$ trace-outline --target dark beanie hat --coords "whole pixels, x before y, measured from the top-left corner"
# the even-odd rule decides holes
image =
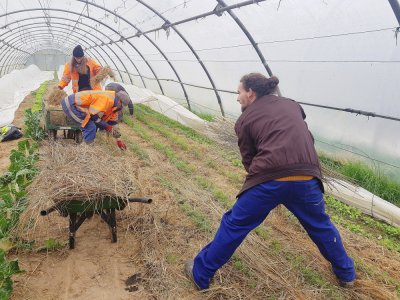
[[[73,50],[73,56],[76,57],[82,57],[84,56],[84,52],[81,46],[80,45],[76,46]]]

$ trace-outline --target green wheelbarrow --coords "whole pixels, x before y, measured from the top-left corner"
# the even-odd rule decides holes
[[[91,217],[95,214],[97,214],[109,225],[111,232],[111,240],[113,243],[117,242],[117,229],[115,211],[124,209],[127,206],[128,202],[136,202],[150,204],[153,199],[145,197],[138,198],[103,197],[105,198],[95,201],[80,201],[76,200],[60,202],[49,208],[40,212],[40,216],[48,216],[52,211],[57,211],[64,217],[69,217],[69,249],[75,249],[75,236],[76,232],[85,220]]]

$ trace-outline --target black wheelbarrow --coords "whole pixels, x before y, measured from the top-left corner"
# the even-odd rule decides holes
[[[47,209],[40,212],[41,216],[46,216],[54,211],[58,211],[62,216],[67,217],[69,216],[69,248],[74,250],[75,244],[75,236],[76,232],[85,220],[91,217],[95,214],[97,214],[109,225],[111,232],[111,240],[113,243],[117,242],[117,229],[115,211],[124,209],[127,206],[128,202],[139,202],[148,204],[152,202],[152,198],[131,198],[109,197],[105,197],[97,201],[77,201],[79,200],[65,201],[61,202]]]

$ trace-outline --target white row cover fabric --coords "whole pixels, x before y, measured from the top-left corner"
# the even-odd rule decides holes
[[[344,203],[359,209],[364,213],[378,219],[386,222],[393,226],[400,227],[400,208],[360,187],[355,186],[345,181],[329,178],[327,178],[329,184],[324,186],[327,193],[333,195],[338,200]]]
[[[15,70],[8,74],[0,78],[0,89],[1,93],[0,108],[0,126],[4,126],[13,122],[15,112],[25,97],[31,92],[39,88],[40,84],[45,81],[53,79],[53,72],[47,71],[41,71],[37,66],[31,65],[25,69],[19,70]]]

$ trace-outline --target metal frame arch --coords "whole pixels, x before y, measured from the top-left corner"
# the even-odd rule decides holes
[[[16,57],[20,57],[22,56],[17,54],[14,57],[12,52],[10,52],[12,48],[6,48],[5,52],[6,54],[6,55],[0,58],[0,62],[2,61],[5,56],[5,59],[0,72],[3,72],[4,67],[6,67],[5,71],[6,70],[10,69],[6,63],[8,60],[12,60],[12,62],[18,58]],[[22,55],[24,58],[28,56],[33,54],[33,52],[31,53]],[[14,40],[19,37],[22,35],[20,35],[16,37],[15,36],[11,39]],[[28,38],[32,39],[35,37],[30,37]],[[19,33],[21,32],[17,32],[15,33]],[[61,47],[64,45],[60,45]],[[35,41],[37,41],[36,39]],[[18,40],[17,41],[18,43]],[[23,41],[22,42],[23,44]]]
[[[125,51],[120,45],[116,45],[128,59],[131,63],[137,72],[141,80],[143,85],[145,88],[147,87],[143,77],[141,73],[135,64],[129,56]],[[96,31],[98,33],[108,38],[106,34],[100,30],[96,28],[85,23],[80,23],[80,25],[84,25],[84,26]],[[43,17],[31,17],[25,19],[21,21],[17,21],[11,22],[7,24],[8,26],[17,23],[21,23],[25,21],[36,19],[43,19]],[[60,17],[50,16],[46,18],[49,19],[64,20],[71,21],[72,23],[73,20],[66,18]],[[52,22],[49,24],[55,24],[64,25],[66,26],[71,24],[69,24],[61,23],[57,22]],[[132,78],[131,77],[129,73],[128,74],[131,84],[133,84]],[[44,22],[41,22],[37,24],[44,24]],[[34,23],[29,23],[32,24]]]
[[[43,34],[41,34],[41,41],[53,41],[54,43],[54,39],[51,38],[46,35],[47,32],[43,32]],[[103,56],[99,52],[95,50],[102,59],[104,61],[106,61]],[[29,56],[25,55],[24,58],[24,63],[26,63],[27,57]],[[11,64],[16,58],[14,56],[13,60],[10,61]],[[61,44],[57,43],[57,45],[63,46],[63,44]],[[71,43],[69,44],[73,45],[75,44]],[[76,42],[74,39],[73,42]],[[31,55],[34,53],[33,51]],[[92,56],[96,57],[95,55]],[[37,51],[37,49],[34,50]],[[5,71],[8,72],[8,70]],[[38,36],[37,34],[36,37]],[[72,40],[71,38],[70,40]],[[46,47],[47,49],[47,46]]]
[[[114,61],[109,55],[106,51],[103,50],[103,51],[109,58],[113,64],[117,67],[116,63]],[[107,62],[106,61],[102,55],[95,49],[94,49],[103,60],[103,61]],[[26,24],[24,25],[19,27],[19,28],[23,28],[28,26],[31,25],[36,25],[34,24]],[[5,40],[15,34],[13,33],[8,36],[3,39]],[[95,44],[97,43],[91,39],[87,37],[87,39],[91,41]],[[4,35],[5,34],[9,34],[10,32],[10,31],[0,35],[0,37]],[[122,74],[120,73],[118,67],[117,69],[122,80]],[[75,37],[79,39],[80,39],[80,37],[75,35],[72,35]],[[22,34],[20,31],[15,33],[21,33],[21,35],[19,35],[19,37],[23,35]],[[85,36],[83,35],[78,32],[75,34],[79,34],[81,36]],[[28,32],[35,32],[35,30],[31,30]],[[66,29],[63,27],[58,27],[61,29]],[[38,26],[39,28],[44,26]],[[95,59],[96,57],[98,56],[94,55]],[[121,60],[122,65],[124,66],[124,65]],[[58,31],[64,33],[66,32]],[[90,45],[90,43],[86,43],[89,45]],[[47,28],[48,28],[48,26],[44,27]],[[15,38],[11,39],[14,40],[14,39]],[[110,49],[111,51],[113,50],[111,49]],[[39,23],[42,24],[44,23]],[[27,28],[30,29],[32,28]],[[32,52],[31,55],[33,54]],[[0,61],[1,63],[1,58]],[[1,51],[1,47],[0,49]]]
[[[245,26],[232,10],[233,9],[228,9],[227,11],[231,17],[236,23],[240,28],[242,31],[246,36],[252,45],[260,59],[263,65],[270,77],[273,76],[272,70],[270,68],[257,44],[252,36]],[[215,0],[219,3],[218,4],[225,8],[227,6],[224,0]],[[280,92],[279,88],[277,88],[277,92],[279,96],[281,96],[281,92]]]
[[[222,101],[216,86],[215,85],[214,81],[211,76],[203,62],[201,60],[197,53],[192,46],[180,32],[175,26],[170,26],[178,35],[183,41],[187,46],[195,57],[203,69],[213,88],[221,111],[222,116],[226,116],[225,115],[224,109],[222,105]],[[172,23],[155,9],[151,6],[141,0],[136,0],[137,2],[141,4],[145,7],[150,10],[166,23]]]
[[[14,56],[11,54],[13,53],[8,51],[11,49],[7,49],[6,51],[10,52],[6,54],[9,54],[5,57],[8,57],[5,59],[1,69],[0,70],[0,74],[4,75],[10,72],[10,67],[14,61],[19,61],[25,60],[25,64],[28,56],[33,54],[33,51],[32,53],[28,55],[26,54]],[[42,41],[54,41],[53,39],[49,38],[44,39],[43,37]],[[22,43],[24,42],[17,41],[17,43]],[[60,44],[60,48],[61,47],[64,45]],[[4,69],[4,74],[3,72]]]
[[[186,90],[178,73],[163,51],[158,47],[156,43],[152,42],[154,41],[148,37],[147,34],[143,34],[143,35],[160,53],[164,58],[169,65],[175,74],[175,75],[179,81],[185,97],[188,104],[190,110],[190,105],[188,97]],[[110,10],[100,6],[97,4],[89,2],[85,0],[76,0],[76,1],[85,3],[85,4],[93,6],[101,9],[124,21],[125,22],[135,29],[136,31],[141,32],[138,28],[129,21],[124,18],[123,17],[118,15],[114,12]],[[129,40],[125,39],[125,41],[126,41],[130,44]],[[124,37],[123,36],[119,34],[122,38]],[[144,57],[142,58],[146,61]]]
[[[9,62],[19,61],[19,58],[25,58],[30,55],[32,55],[32,53],[27,53],[29,54],[23,53],[24,54],[18,53],[17,52],[14,56],[12,50],[14,48],[9,47],[4,50],[3,55],[0,59],[0,64],[3,60],[5,61],[1,64],[0,73],[1,77],[9,72],[10,72],[9,69],[12,64],[9,64]],[[60,45],[61,47],[64,45]],[[4,74],[3,72],[4,69]]]
[[[36,27],[32,28],[27,28],[29,33],[36,32],[42,32],[42,30],[32,30],[30,29],[41,28],[47,28],[49,27],[44,25],[38,26],[35,25],[37,24],[25,24],[21,26],[20,27],[20,28],[24,28],[33,25]],[[74,32],[75,35],[69,34],[79,39],[81,38],[79,37],[85,37],[81,32],[85,32],[85,33],[89,33],[89,32],[85,30],[80,30],[82,31],[80,32],[78,31]],[[116,55],[116,56],[119,61],[120,61],[126,72],[128,72],[128,71],[125,65],[121,59],[120,59],[109,45],[106,46]],[[63,35],[62,37],[67,39],[68,37],[68,33],[64,31],[57,30],[53,30],[53,31],[58,32],[65,34],[65,36]],[[113,59],[111,58],[107,52],[102,49],[104,53],[108,56],[112,63],[117,67],[117,66]],[[86,36],[87,41],[88,40],[92,42],[92,43],[96,45],[98,43],[97,42]],[[63,29],[64,30],[69,30],[65,27],[57,26],[53,26],[53,28]],[[122,75],[119,70],[118,67],[117,69],[119,74],[122,80]],[[95,48],[94,50],[98,53],[99,53]],[[86,44],[90,45],[90,42]],[[36,23],[39,24],[44,24],[42,23]],[[97,39],[101,41],[99,38]],[[103,57],[101,56],[103,59],[105,61]],[[79,36],[75,36],[78,35],[79,33]]]
[[[123,40],[124,37],[114,29],[108,25],[96,19],[86,15],[82,14],[82,15],[76,12],[63,9],[51,8],[33,8],[31,9],[27,9],[15,11],[12,11],[5,14],[1,14],[0,17],[6,16],[14,14],[27,12],[32,11],[43,11],[45,10],[50,11],[54,11],[70,13],[84,17],[100,24],[109,29],[120,36]],[[127,41],[132,48],[138,53],[148,67],[155,78],[162,94],[164,94],[164,92],[160,81],[157,75],[149,63],[143,56],[142,54],[131,42]],[[90,4],[92,3],[87,3]],[[40,17],[43,18],[45,17]]]
[[[45,40],[45,37],[47,37],[49,33],[48,32],[48,31],[39,30],[38,32],[42,32],[44,33],[39,36],[41,36],[41,40]],[[93,50],[104,60],[102,61],[106,61],[102,55],[95,49]],[[20,37],[22,35],[20,34],[17,36],[13,36],[12,40],[14,40]],[[18,43],[18,46],[20,46],[19,44],[22,43],[24,43],[24,41],[19,42],[18,39],[16,43],[14,43],[14,44]],[[32,39],[35,39],[38,35],[34,36],[28,38]],[[75,37],[79,39],[79,38],[81,38],[74,35],[72,36]],[[16,58],[14,57],[13,57],[11,63]],[[50,41],[54,41],[54,39],[49,39]],[[77,40],[73,40],[75,42],[77,42]],[[31,55],[35,52],[33,52],[29,55]],[[71,43],[69,43],[72,45],[75,45]],[[15,33],[19,33],[21,32],[17,32]],[[11,49],[8,49],[5,51],[9,50]],[[0,72],[2,72],[2,68],[1,70]],[[96,57],[96,55],[93,56]],[[36,41],[38,40],[33,40]],[[108,55],[107,52],[106,54]],[[69,39],[71,40],[73,39]],[[27,57],[26,55],[25,57]],[[0,60],[1,62],[1,58]],[[3,65],[5,65],[4,63]],[[62,44],[61,45],[62,47]]]

